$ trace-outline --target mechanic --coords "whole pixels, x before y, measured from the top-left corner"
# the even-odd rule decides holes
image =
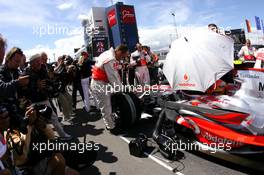
[[[119,65],[118,61],[128,56],[129,53],[128,48],[126,45],[121,44],[115,49],[111,48],[100,55],[96,61],[95,65],[92,70],[92,76],[91,89],[93,92],[94,96],[98,102],[98,105],[101,111],[104,122],[107,130],[114,134],[118,134],[119,130],[119,129],[116,125],[115,121],[114,114],[112,114],[111,98],[111,93],[109,89],[113,87],[119,87],[120,90],[122,86],[122,85],[120,77],[118,73],[118,65]]]
[[[219,30],[217,25],[213,23],[212,23],[208,25],[208,29],[214,32],[219,33]]]
[[[256,56],[256,49],[251,45],[251,41],[248,39],[247,39],[245,44],[241,49],[238,54],[238,57],[243,61],[254,61]]]
[[[151,60],[150,61],[148,64],[149,73],[150,77],[150,85],[154,85],[159,83],[158,80],[158,69],[159,65],[158,61],[159,59],[157,55],[151,51],[150,47],[148,46],[143,46],[143,50],[149,55]]]
[[[131,59],[135,61],[134,62],[138,63],[137,64],[135,72],[136,76],[138,80],[138,83],[143,86],[145,85],[149,85],[150,83],[149,71],[147,65],[150,61],[151,59],[147,52],[142,49],[142,45],[139,43],[138,42],[136,46],[137,50],[131,54]],[[133,65],[133,62],[132,63]]]

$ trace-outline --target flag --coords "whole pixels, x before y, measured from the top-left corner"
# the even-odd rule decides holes
[[[262,20],[261,19],[263,33],[264,35],[264,21]]]
[[[260,18],[256,16],[255,15],[256,26],[257,30],[261,30],[261,25]]]
[[[246,19],[246,24],[248,33],[251,33],[252,31],[250,21]]]

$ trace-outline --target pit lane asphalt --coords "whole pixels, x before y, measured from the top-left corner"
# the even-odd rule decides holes
[[[90,167],[80,170],[80,175],[170,175],[174,174],[183,175],[230,175],[253,174],[257,174],[243,167],[238,166],[229,162],[226,162],[201,153],[191,153],[184,151],[185,159],[178,162],[169,162],[162,157],[159,152],[149,157],[148,154],[156,150],[151,149],[147,150],[142,158],[138,158],[130,155],[127,142],[137,137],[138,133],[144,133],[150,138],[155,125],[156,119],[152,117],[147,117],[143,119],[121,136],[115,136],[106,131],[102,120],[99,113],[93,112],[87,113],[82,109],[83,105],[82,102],[78,102],[77,107],[76,117],[72,120],[73,124],[65,123],[65,131],[75,137],[78,137],[81,142],[93,141],[100,144],[99,146],[98,157],[96,162]],[[175,169],[175,172],[172,172],[171,169]]]

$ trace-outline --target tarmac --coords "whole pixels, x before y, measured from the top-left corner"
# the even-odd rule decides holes
[[[72,123],[65,123],[64,130],[73,136],[78,138],[80,142],[85,142],[92,141],[99,144],[98,156],[96,162],[90,167],[79,170],[81,175],[162,175],[170,175],[174,174],[181,175],[232,175],[253,174],[257,173],[245,167],[240,166],[199,152],[191,152],[183,151],[185,158],[179,161],[171,161],[167,160],[155,149],[155,145],[150,141],[149,145],[150,147],[145,151],[143,156],[139,158],[130,155],[128,145],[129,141],[137,137],[139,133],[143,133],[151,140],[152,133],[157,119],[151,116],[143,115],[143,118],[137,123],[122,134],[117,136],[111,134],[106,130],[100,114],[99,112],[92,112],[88,113],[83,110],[83,105],[80,100],[77,105],[76,117],[72,119]]]

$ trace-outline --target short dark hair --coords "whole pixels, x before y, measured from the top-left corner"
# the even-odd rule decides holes
[[[115,50],[118,51],[122,51],[120,52],[125,53],[129,51],[128,47],[126,46],[128,45],[123,44],[119,44],[121,45],[117,46]]]
[[[208,24],[208,29],[210,27],[214,27],[218,29],[218,26],[216,24],[212,23],[210,24]]]

